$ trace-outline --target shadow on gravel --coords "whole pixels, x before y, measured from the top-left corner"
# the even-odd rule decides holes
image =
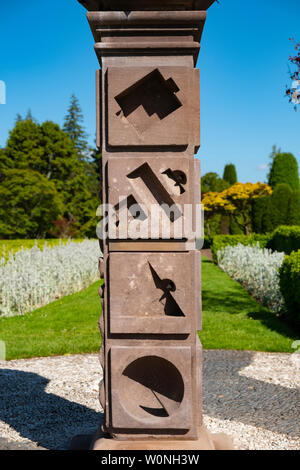
[[[20,434],[22,438],[38,443],[40,447],[52,450],[63,450],[68,449],[72,438],[78,434],[92,434],[98,427],[101,415],[93,410],[81,405],[47,392],[45,390],[49,380],[35,373],[4,369],[0,369],[0,420],[6,423],[12,428]],[[1,436],[6,438],[10,439],[10,436]]]
[[[248,425],[259,427],[270,431],[285,434],[295,438],[299,438],[299,413],[300,389],[291,389],[283,386],[265,382],[258,379],[241,376],[241,371],[252,363],[255,353],[251,352],[221,351],[204,351],[204,375],[203,379],[204,387],[203,393],[204,407],[204,413],[208,416],[224,420],[235,421]]]
[[[300,391],[282,386],[243,376],[242,371],[254,361],[254,352],[218,351],[204,351],[203,403],[205,415],[223,420],[233,421],[262,428],[274,432],[285,434],[295,438],[299,437],[297,426],[299,414]],[[97,429],[101,415],[93,410],[45,391],[49,380],[37,374],[23,371],[2,369],[0,373],[0,420],[6,423],[13,429],[19,433],[22,438],[38,443],[42,448],[54,450],[67,449],[73,436],[80,434],[91,434]],[[0,436],[8,441],[14,441],[10,436]]]

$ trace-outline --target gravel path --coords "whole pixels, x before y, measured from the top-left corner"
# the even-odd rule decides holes
[[[287,354],[273,354],[249,352],[221,351],[204,351],[204,403],[205,423],[211,432],[225,432],[233,437],[236,448],[243,449],[300,449],[299,419],[300,415],[300,361],[294,361],[295,356]],[[73,435],[92,433],[98,426],[100,410],[98,399],[98,384],[101,378],[101,373],[97,355],[78,355],[60,357],[0,362],[0,449],[67,449]]]

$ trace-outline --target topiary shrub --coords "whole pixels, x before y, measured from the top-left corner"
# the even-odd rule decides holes
[[[259,244],[260,248],[265,248],[270,240],[270,234],[263,235],[259,234],[254,234],[250,236],[244,235],[218,235],[214,237],[212,243],[211,248],[213,256],[215,263],[217,263],[217,252],[221,250],[227,246],[235,246],[240,244],[246,246],[253,246]]]
[[[227,164],[224,169],[223,178],[223,180],[227,181],[230,185],[234,185],[238,181],[237,177],[237,173],[236,168],[234,164]]]
[[[271,196],[266,196],[268,197],[263,197],[254,199],[252,202],[252,228],[253,232],[258,234],[263,233],[264,233],[271,231],[272,233],[272,230],[268,230],[266,226],[266,214],[268,213],[269,203]]]
[[[269,214],[271,219],[272,227],[271,231],[275,229],[280,226],[285,225],[288,223],[290,203],[292,194],[292,190],[288,184],[281,184],[283,183],[277,185],[271,197],[271,203],[269,209]]]
[[[290,253],[291,255],[285,257],[285,258],[279,272],[280,276],[280,289],[285,301],[287,311],[287,315],[290,320],[298,326],[300,326],[300,249],[299,251]]]
[[[300,250],[300,226],[279,226],[273,233],[268,243],[267,247],[274,251],[283,252],[289,255],[292,251],[296,251]]]
[[[294,192],[295,191],[300,189],[298,165],[297,161],[293,154],[289,153],[278,153],[274,158],[273,162],[269,176],[269,185],[274,189],[279,184],[288,184]]]

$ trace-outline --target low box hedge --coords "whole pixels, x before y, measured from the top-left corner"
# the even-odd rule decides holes
[[[298,326],[300,327],[300,250],[296,251],[298,252],[293,252],[285,258],[279,272],[280,274],[280,286],[281,292],[284,298],[287,310],[287,314],[290,320]]]
[[[274,251],[283,252],[288,255],[295,251],[300,250],[300,226],[279,226],[273,233],[271,238],[268,243],[267,247]]]

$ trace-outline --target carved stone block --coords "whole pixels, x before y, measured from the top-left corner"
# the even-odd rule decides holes
[[[186,147],[192,143],[199,146],[199,78],[198,71],[187,67],[162,67],[157,68],[151,67],[109,67],[106,73],[107,107],[107,142],[110,147]]]
[[[121,346],[112,347],[110,352],[111,370],[111,398],[114,405],[111,417],[113,427],[121,432],[125,430],[140,430],[159,429],[162,434],[164,430],[173,430],[173,434],[181,434],[190,430],[193,424],[192,407],[192,388],[191,347],[179,345],[166,347],[143,347]]]
[[[130,228],[127,223],[135,220],[139,222],[141,238],[148,239],[170,239],[174,238],[183,240],[192,238],[196,228],[196,215],[200,216],[196,211],[201,209],[195,203],[195,188],[199,187],[200,176],[196,160],[187,157],[175,156],[170,160],[162,156],[144,157],[138,156],[136,157],[116,157],[109,160],[107,164],[108,168],[108,189],[107,202],[114,207],[116,214],[115,224],[111,223],[109,235],[109,239],[131,239]],[[192,213],[188,212],[184,216],[186,205],[190,206]],[[162,208],[159,218],[156,213],[158,206]],[[169,228],[164,234],[165,227]]]
[[[201,287],[199,283],[199,259],[197,251],[189,253],[110,253],[109,261],[110,310],[109,314],[110,334],[118,334],[149,335],[156,334],[181,335],[194,333],[199,322],[197,317],[202,315],[197,309],[199,303],[194,292],[200,292]]]

